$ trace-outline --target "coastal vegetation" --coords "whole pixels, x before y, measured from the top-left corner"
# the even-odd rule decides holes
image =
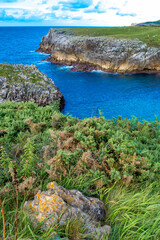
[[[160,138],[160,121],[157,117],[154,122],[140,121],[136,118],[130,119],[123,119],[120,117],[108,120],[104,118],[100,111],[99,117],[92,117],[81,120],[71,116],[60,113],[59,110],[58,102],[48,106],[42,107],[30,102],[21,103],[7,102],[0,105],[0,193],[1,208],[3,212],[0,216],[0,235],[2,238],[5,230],[5,239],[54,239],[66,237],[70,239],[84,239],[84,227],[76,223],[77,220],[70,221],[63,227],[59,225],[53,226],[46,230],[42,230],[40,224],[35,229],[30,220],[25,214],[23,210],[24,201],[33,199],[33,196],[40,190],[45,190],[48,183],[52,181],[56,181],[60,185],[66,188],[75,189],[80,191],[86,195],[99,198],[105,203],[107,210],[107,214],[106,223],[110,225],[112,229],[109,238],[111,240],[124,239],[158,239],[160,236],[160,209],[159,176],[160,164],[159,160],[160,156],[159,146]],[[58,235],[55,238],[55,231]]]
[[[6,63],[2,63],[1,65],[0,63],[0,76],[6,77],[9,83],[9,84],[14,83],[22,83],[24,84],[28,79],[30,82],[31,83],[38,83],[42,81],[44,76],[44,74],[43,74],[39,71],[35,65],[31,65],[31,66],[28,65],[24,66],[23,64],[15,65]],[[50,86],[52,83],[51,81]]]
[[[157,23],[157,26],[140,26],[120,27],[93,27],[77,28],[73,28],[69,30],[73,31],[71,32],[77,35],[87,36],[100,37],[100,36],[113,37],[119,39],[130,39],[134,40],[137,39],[144,42],[145,43],[149,46],[158,47],[160,47],[160,33],[159,26]]]
[[[24,203],[33,199],[39,191],[46,191],[48,184],[54,181],[59,185],[67,189],[75,189],[90,197],[95,197],[104,202],[107,211],[105,224],[111,226],[111,233],[103,239],[110,240],[125,239],[130,240],[137,239],[144,240],[148,239],[155,240],[160,239],[160,193],[159,189],[160,155],[160,121],[157,116],[153,122],[141,120],[135,117],[131,119],[124,119],[120,116],[116,119],[105,119],[99,110],[99,116],[81,119],[67,115],[63,115],[60,111],[64,104],[63,96],[48,77],[40,72],[35,66],[11,65],[6,63],[0,65],[0,83],[1,91],[0,95],[2,103],[0,103],[0,239],[45,239],[49,240],[58,239],[87,239],[84,225],[77,219],[69,219],[66,225],[55,224],[44,230],[41,222],[35,227],[32,220],[24,210]],[[77,28],[68,30],[76,35],[95,36],[93,37],[105,36],[130,39],[139,39],[151,46],[160,47],[158,27],[126,27],[122,28]],[[46,102],[49,95],[50,101]],[[91,46],[89,41],[87,46]],[[42,96],[42,101],[38,102]],[[18,96],[26,97],[24,99]]]
[[[158,21],[150,21],[142,23],[137,24],[136,26],[160,26],[160,20],[156,20]]]

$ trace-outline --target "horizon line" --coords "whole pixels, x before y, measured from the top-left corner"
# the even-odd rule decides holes
[[[66,26],[56,26],[50,25],[46,26],[36,25],[38,26],[32,25],[28,26],[24,25],[20,25],[16,26],[17,25],[13,26],[14,25],[4,26],[0,25],[0,27],[54,27],[52,28],[57,27],[55,28],[62,27],[64,28],[67,27],[65,28],[70,27],[75,27],[73,28],[84,27],[85,28],[92,27],[90,28],[94,27],[92,28],[96,27],[94,28],[98,27],[96,28],[103,27],[105,28],[106,27],[131,27],[129,26],[86,26],[80,25],[82,26],[78,25],[80,26],[68,26],[70,25]]]

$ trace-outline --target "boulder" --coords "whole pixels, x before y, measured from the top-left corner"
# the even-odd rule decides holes
[[[78,218],[81,223],[85,226],[85,232],[88,236],[88,238],[95,239],[103,239],[105,235],[109,235],[110,231],[110,226],[105,225],[106,213],[104,203],[97,198],[87,197],[79,191],[75,190],[68,190],[59,185],[55,182],[52,182],[47,185],[47,192],[38,192],[35,196],[33,201],[29,201],[24,203],[24,209],[33,221],[35,225],[42,221],[42,228],[47,228],[53,225],[59,224],[64,225],[71,219],[76,219]]]

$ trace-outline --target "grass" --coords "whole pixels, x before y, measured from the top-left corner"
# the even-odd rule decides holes
[[[123,186],[120,187],[116,185],[111,188],[107,188],[103,189],[105,198],[104,196],[105,201],[108,211],[107,215],[106,223],[111,225],[112,229],[111,234],[109,240],[130,240],[134,239],[139,240],[158,240],[160,237],[160,231],[159,227],[160,221],[160,201],[159,184],[155,182],[148,186],[144,186],[139,189],[135,187],[131,187],[131,188]],[[52,226],[48,229],[44,230],[41,229],[41,224],[35,228],[29,218],[28,219],[23,210],[23,206],[25,199],[20,199],[19,214],[18,239],[45,239],[49,240],[54,239],[55,234],[60,239],[67,237],[72,240],[79,239],[86,239],[85,230],[84,226],[76,219],[72,219],[68,221],[66,225],[62,226]],[[14,240],[15,232],[14,223],[16,211],[15,210],[15,205],[12,197],[7,196],[3,201],[3,205],[5,214],[6,222],[6,239]],[[2,230],[2,217],[0,213],[0,225]],[[2,232],[0,231],[0,237]],[[105,239],[107,240],[107,236]]]
[[[112,226],[113,226],[110,240],[124,239],[129,240],[135,239],[146,240],[151,239],[155,239],[155,240],[160,238],[160,227],[159,229],[160,221],[160,200],[159,183],[154,183],[146,187],[142,187],[139,189],[131,189],[123,187],[119,188],[120,187],[115,187],[108,195],[107,201],[109,212],[109,218]]]
[[[142,24],[148,25],[152,24],[153,25],[158,25],[156,26],[160,25],[160,20],[156,21],[154,21],[141,23],[140,24],[144,25]]]
[[[76,28],[71,28],[72,32],[77,35],[98,37],[100,36],[113,37],[119,39],[133,39],[131,40],[137,39],[144,42],[145,43],[149,46],[158,47],[159,49],[160,45],[160,29],[159,27],[143,26],[133,26],[129,27],[96,27]]]

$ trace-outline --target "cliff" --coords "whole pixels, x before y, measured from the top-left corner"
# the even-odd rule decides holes
[[[7,101],[13,101],[17,102],[26,101],[31,101],[39,105],[39,106],[43,106],[48,105],[57,100],[61,101],[60,102],[60,108],[62,109],[64,105],[64,99],[62,94],[56,86],[55,86],[53,81],[44,74],[40,72],[36,66],[32,65],[31,66],[22,64],[14,65],[6,63],[2,63],[4,64],[0,64],[0,103],[4,103]]]
[[[152,21],[140,23],[136,24],[136,26],[160,26],[160,20],[156,21]]]
[[[79,36],[74,34],[71,30],[54,29],[50,29],[47,35],[43,37],[40,44],[40,48],[36,51],[50,53],[52,58],[50,61],[54,63],[63,64],[74,65],[78,66],[78,69],[82,68],[82,70],[99,69],[110,72],[120,72],[124,73],[137,72],[160,72],[160,50],[157,48],[149,47],[144,43],[138,40],[118,39],[102,36],[104,37]]]

